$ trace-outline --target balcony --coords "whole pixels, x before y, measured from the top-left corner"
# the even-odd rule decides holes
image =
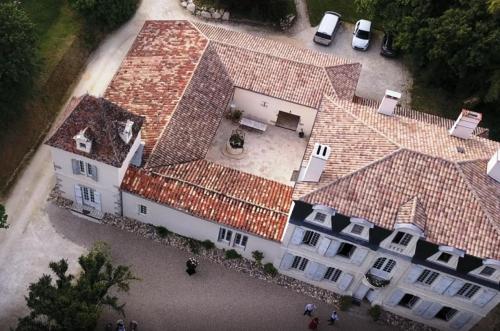
[[[372,287],[377,288],[382,288],[386,286],[390,283],[390,279],[385,279],[381,277],[374,275],[369,271],[365,274],[365,278],[366,280]]]

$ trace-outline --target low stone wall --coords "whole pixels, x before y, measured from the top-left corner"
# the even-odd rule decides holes
[[[158,235],[155,226],[137,221],[133,219],[106,214],[101,223],[110,226],[129,232],[164,245],[174,247],[182,251],[194,254],[198,257],[221,265],[230,270],[235,270],[261,280],[284,287],[318,300],[330,305],[339,306],[340,295],[328,290],[320,288],[285,275],[279,274],[273,277],[265,273],[262,265],[244,258],[227,260],[225,257],[225,251],[221,249],[215,248],[208,250],[199,246],[199,250],[196,254],[191,251],[189,242],[191,239],[171,233],[164,238]],[[403,330],[416,331],[438,331],[428,326],[413,321],[383,310],[379,321],[373,322],[382,325],[388,325],[395,326]],[[55,189],[48,198],[60,207],[69,209],[73,202],[59,196]]]
[[[210,8],[205,6],[197,6],[193,0],[181,0],[180,5],[194,15],[202,17],[206,19],[216,20],[221,20],[228,21],[230,18],[230,12],[223,9]]]

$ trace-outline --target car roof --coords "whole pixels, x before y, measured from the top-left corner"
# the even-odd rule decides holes
[[[341,16],[337,13],[330,11],[327,12],[326,11],[318,27],[318,32],[321,33],[329,34],[333,33],[333,31]]]
[[[363,30],[370,31],[371,27],[371,21],[365,20],[363,19],[358,21],[359,23],[359,29]]]

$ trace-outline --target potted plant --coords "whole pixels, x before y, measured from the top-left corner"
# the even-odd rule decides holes
[[[234,109],[232,110],[231,110],[227,113],[226,118],[231,120],[236,123],[239,123],[240,119],[241,120],[243,113],[244,112],[238,109]]]
[[[304,138],[305,134],[302,128],[298,134],[300,138]]]
[[[235,129],[232,133],[226,146],[227,151],[231,154],[235,154],[234,155],[243,153],[244,139],[244,134],[241,130]]]

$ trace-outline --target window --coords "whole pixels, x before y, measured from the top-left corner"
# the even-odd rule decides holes
[[[81,189],[82,193],[83,203],[89,206],[94,206],[95,202],[96,204],[95,194],[96,194],[94,189],[82,186]]]
[[[240,234],[241,233],[236,233],[235,235],[234,244],[235,246],[239,246],[243,248],[245,248],[248,240],[248,236]]]
[[[349,258],[351,257],[356,248],[354,245],[344,242],[340,245],[338,252],[338,255]]]
[[[219,236],[218,240],[221,241],[229,243],[231,240],[232,235],[232,231],[224,228],[220,228],[219,232]]]
[[[375,261],[375,262],[373,266],[373,268],[377,269],[381,269],[382,265],[384,264],[387,259],[382,257],[381,257],[379,258]]]
[[[86,147],[87,147],[85,143],[81,143],[80,141],[79,145],[81,149],[86,149]]]
[[[383,271],[390,273],[396,264],[397,263],[393,260],[391,259],[389,260],[388,260],[387,264],[384,266]]]
[[[303,238],[302,242],[307,245],[315,247],[319,239],[320,235],[320,234],[313,231],[306,231],[306,232]]]
[[[85,162],[80,160],[79,162],[78,160],[80,168],[80,173],[85,174],[86,174],[85,169]]]
[[[93,174],[93,169],[91,164],[87,163],[87,174],[88,176],[92,176]]]
[[[485,276],[490,276],[494,274],[495,270],[494,268],[487,266],[486,266],[480,271],[480,275]]]
[[[291,268],[301,270],[299,271],[304,271],[306,267],[309,260],[305,258],[299,256],[295,256]]]
[[[474,295],[480,288],[479,286],[469,283],[465,283],[460,289],[457,293],[458,296],[460,296],[471,299]]]
[[[326,219],[327,215],[323,213],[317,212],[315,215],[314,220],[318,222],[324,223],[324,222]]]
[[[87,201],[90,201],[89,190],[87,187],[83,187],[83,199]]]
[[[94,203],[95,203],[95,196],[94,191],[93,189],[89,189],[90,197],[90,201]]]
[[[449,307],[443,307],[435,316],[435,318],[441,319],[445,321],[449,321],[457,312],[458,311],[454,309]]]
[[[395,236],[392,241],[392,243],[398,244],[406,247],[411,240],[413,236],[404,232],[399,231]]]
[[[341,270],[330,267],[329,267],[325,273],[324,278],[325,279],[333,281],[331,282],[336,282],[339,278],[342,272]]]
[[[352,228],[351,233],[359,235],[361,234],[364,228],[363,226],[356,224],[354,224]]]
[[[145,205],[141,205],[140,203],[139,208],[139,213],[145,215],[147,214],[147,207]]]
[[[426,269],[425,270],[424,269],[418,278],[417,281],[418,282],[428,285],[431,285],[439,275],[439,273]]]
[[[408,294],[405,294],[401,300],[400,299],[399,305],[405,307],[409,309],[412,309],[419,299],[420,298],[411,294],[407,293]]]
[[[444,252],[436,259],[439,261],[447,263],[451,258],[452,256],[451,254],[445,253]]]

